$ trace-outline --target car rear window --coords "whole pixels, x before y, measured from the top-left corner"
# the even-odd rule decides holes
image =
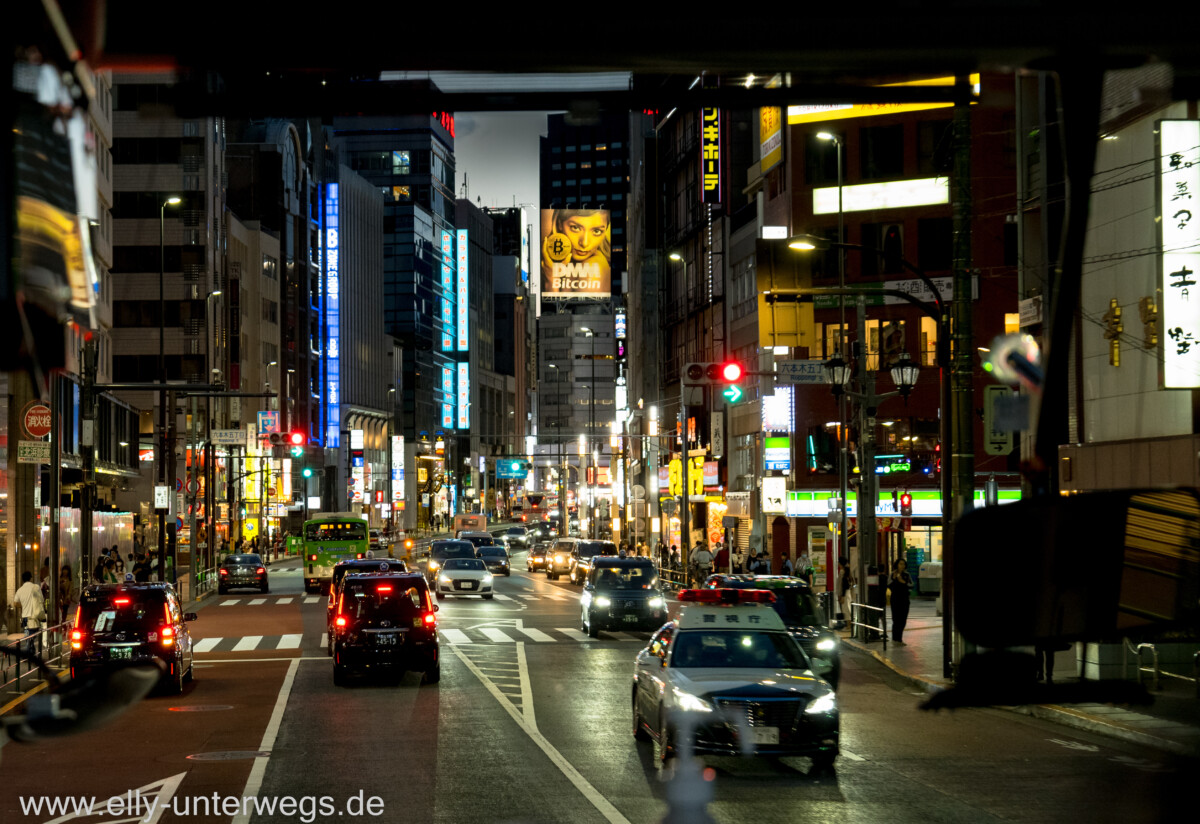
[[[617,555],[615,544],[608,542],[580,542],[579,547],[579,553],[580,557],[592,557],[596,555]]]
[[[478,555],[497,556],[504,556],[507,554],[503,547],[496,545],[487,545],[479,547]]]
[[[362,581],[352,580],[344,584],[341,602],[341,612],[355,619],[378,619],[405,620],[418,616],[425,607],[423,590],[415,585],[387,580],[372,580]]]
[[[158,594],[138,593],[105,593],[85,597],[81,606],[79,621],[80,628],[95,635],[126,631],[136,631],[159,626],[164,623],[167,614],[163,596]]]
[[[443,568],[446,570],[484,570],[485,566],[482,560],[477,559],[455,558],[447,561]]]
[[[241,555],[231,555],[226,558],[226,564],[247,565],[261,565],[262,562],[260,556],[253,554],[243,554]]]

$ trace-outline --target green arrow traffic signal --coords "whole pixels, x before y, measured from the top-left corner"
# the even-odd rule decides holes
[[[742,399],[744,392],[738,385],[730,385],[721,393],[727,402],[731,404],[736,403]]]

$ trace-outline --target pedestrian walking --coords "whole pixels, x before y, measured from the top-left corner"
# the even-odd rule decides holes
[[[793,575],[793,565],[790,556],[785,556],[781,568],[781,574],[789,577]]]
[[[906,624],[910,606],[910,590],[912,579],[906,569],[907,565],[905,559],[899,558],[893,565],[888,586],[888,599],[890,603],[892,615],[892,641],[899,645],[906,645],[902,638]]]
[[[714,556],[707,546],[698,540],[695,548],[693,550],[691,560],[691,564],[697,585],[702,584],[712,572],[713,568]]]
[[[813,584],[814,572],[810,555],[806,552],[802,552],[798,557],[794,565],[794,575],[802,579],[811,587]]]
[[[841,615],[844,621],[851,613],[851,595],[856,583],[855,579],[850,569],[847,559],[839,558],[838,580]]]
[[[15,592],[14,599],[19,611],[22,629],[26,638],[30,638],[40,632],[42,621],[46,620],[45,601],[40,586],[33,582],[33,573],[27,570],[22,573],[22,585]],[[25,650],[30,653],[34,652],[35,641],[31,640],[25,642]]]
[[[70,612],[70,608],[76,599],[73,578],[69,564],[62,564],[57,584],[58,594],[58,605],[59,613],[58,618],[60,623],[65,622]]]

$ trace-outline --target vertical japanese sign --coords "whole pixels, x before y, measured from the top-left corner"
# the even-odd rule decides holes
[[[442,403],[442,427],[446,429],[453,429],[455,425],[454,405],[456,396],[455,385],[455,374],[454,369],[445,365],[442,369],[442,383],[441,387]]]
[[[1159,287],[1162,303],[1163,333],[1159,337],[1163,352],[1162,387],[1167,388],[1200,388],[1200,291],[1197,287],[1197,273],[1200,269],[1200,198],[1200,120],[1164,120],[1159,122],[1159,150],[1157,160],[1161,249]]]
[[[721,141],[719,108],[704,108],[702,112],[702,122],[701,145],[702,203],[721,203]]]
[[[441,352],[453,352],[455,346],[454,333],[455,319],[454,304],[452,298],[455,290],[453,237],[450,232],[443,232],[441,239],[441,250],[442,254],[441,269],[442,276],[441,281],[442,288],[441,303],[442,336],[441,345]]]
[[[458,363],[457,368],[457,384],[458,388],[457,395],[457,428],[464,430],[469,429],[469,363]]]
[[[392,504],[400,504],[405,500],[404,481],[404,439],[403,435],[391,436],[392,446],[391,466],[392,480]]]
[[[760,111],[760,171],[764,174],[772,168],[781,162],[783,152],[782,129],[782,107],[762,107]]]
[[[457,335],[457,351],[464,352],[469,350],[468,331],[469,322],[468,311],[468,290],[469,282],[468,259],[468,241],[467,230],[458,230],[457,235],[456,301],[457,307],[457,317],[456,321]]]
[[[364,499],[365,487],[367,476],[364,454],[364,430],[351,430],[351,477],[353,484],[351,495],[351,503],[362,503]]]
[[[327,332],[326,355],[326,388],[325,399],[327,428],[326,435],[326,445],[335,448],[339,446],[340,432],[340,360],[339,292],[340,284],[339,272],[340,254],[339,231],[339,183],[329,183],[326,187],[325,210],[324,254],[325,268],[325,315]]]

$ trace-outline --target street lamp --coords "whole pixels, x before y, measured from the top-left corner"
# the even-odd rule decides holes
[[[598,462],[594,457],[594,453],[591,448],[592,435],[595,423],[594,405],[595,401],[595,331],[587,327],[581,327],[581,331],[591,339],[591,375],[589,391],[590,395],[589,406],[589,426],[587,435],[589,452],[593,453],[593,458],[591,470],[591,483],[589,483],[589,536],[594,539],[598,537],[594,523],[595,519],[595,475]]]
[[[170,196],[160,203],[160,261],[159,284],[159,346],[158,369],[160,386],[165,386],[166,381],[165,366],[165,304],[164,287],[165,265],[165,207],[178,205],[183,201],[177,196]],[[166,398],[165,389],[160,389],[158,397],[160,438],[156,474],[159,485],[166,484],[166,479],[167,421]],[[165,512],[159,509],[157,520],[159,571],[165,580],[166,539]]]

